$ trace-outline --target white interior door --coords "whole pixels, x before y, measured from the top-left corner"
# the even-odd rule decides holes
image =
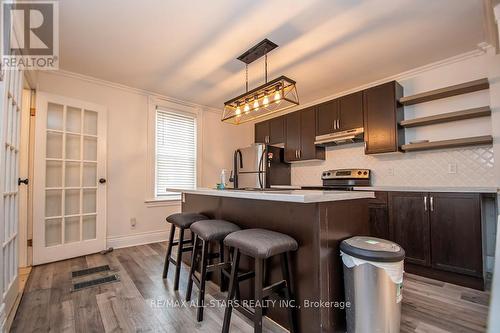
[[[33,261],[35,265],[80,256],[100,251],[105,248],[106,219],[105,212],[106,183],[101,181],[106,179],[105,155],[106,151],[106,116],[104,107],[86,102],[49,94],[37,92],[37,109],[35,131],[34,198],[33,237]]]
[[[3,325],[3,319],[9,312],[18,294],[18,254],[19,194],[18,186],[19,162],[19,147],[22,87],[23,81],[23,72],[19,70],[6,70],[2,73],[3,78],[0,83],[0,186],[3,194],[0,199],[0,242],[1,246],[0,263],[0,284],[1,290],[0,315],[0,325]]]

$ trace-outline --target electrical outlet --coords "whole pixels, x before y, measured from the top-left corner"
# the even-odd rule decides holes
[[[449,163],[448,166],[448,173],[451,174],[456,174],[457,172],[457,164],[455,163]]]
[[[387,170],[388,175],[390,176],[394,176],[394,169],[393,167],[389,167]]]
[[[131,218],[130,221],[130,225],[132,229],[135,229],[137,221],[135,217],[133,218]]]

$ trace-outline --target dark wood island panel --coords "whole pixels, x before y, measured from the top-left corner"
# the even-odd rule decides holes
[[[345,329],[345,310],[333,307],[304,307],[305,302],[344,302],[342,262],[339,253],[339,241],[352,236],[369,234],[368,199],[347,200],[313,203],[300,203],[236,198],[189,194],[183,194],[182,212],[200,212],[212,218],[224,219],[235,223],[244,228],[263,228],[287,234],[296,239],[299,244],[299,249],[291,255],[292,280],[296,300],[301,307],[297,309],[297,321],[300,332],[337,332]],[[270,258],[266,265],[267,274],[265,282],[273,282],[282,278],[278,258]],[[285,309],[271,307],[266,315],[285,327],[289,327]],[[253,299],[253,279],[241,283],[241,296],[245,299]],[[253,269],[253,264],[249,258],[242,257],[241,265],[242,269]],[[219,276],[215,275],[213,279],[218,284]],[[189,260],[186,255],[185,260]]]

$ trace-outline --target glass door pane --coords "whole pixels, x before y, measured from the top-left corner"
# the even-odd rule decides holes
[[[89,214],[96,214],[97,201],[97,124],[98,114],[94,111],[85,110],[81,108],[53,103],[49,103],[47,111],[46,146],[46,188],[52,188],[46,191],[45,223],[46,241],[46,246],[50,246],[81,241],[80,231],[82,230],[84,239],[95,239],[96,227],[96,216],[89,216]],[[93,162],[83,163],[84,160]]]

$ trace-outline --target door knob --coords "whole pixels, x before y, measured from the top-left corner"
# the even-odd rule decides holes
[[[18,186],[20,186],[23,182],[23,184],[28,185],[29,181],[28,178],[27,178],[23,180],[20,178],[18,178]]]
[[[104,178],[100,178],[99,181],[100,184],[102,184],[106,183],[106,179]]]

